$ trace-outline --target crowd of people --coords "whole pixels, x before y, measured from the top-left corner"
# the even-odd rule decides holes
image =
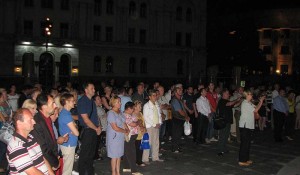
[[[170,87],[165,87],[158,82],[148,85],[143,82],[139,82],[136,87],[131,87],[127,81],[123,86],[118,87],[113,84],[102,82],[99,88],[90,82],[83,83],[81,88],[74,88],[69,81],[66,86],[55,86],[50,89],[45,89],[38,83],[33,86],[25,85],[19,94],[15,85],[11,85],[8,89],[0,88],[0,127],[7,122],[12,122],[15,128],[15,132],[9,143],[0,142],[0,172],[8,171],[12,174],[20,174],[24,172],[28,174],[58,174],[69,175],[73,174],[91,175],[95,174],[93,163],[96,160],[103,160],[107,155],[111,160],[111,171],[113,175],[119,175],[121,171],[130,173],[134,175],[143,175],[139,170],[153,162],[164,162],[160,155],[165,148],[165,142],[171,142],[171,151],[175,154],[184,152],[182,139],[192,138],[195,144],[209,144],[213,142],[218,142],[218,156],[225,156],[230,151],[227,146],[228,142],[235,141],[241,144],[237,163],[241,166],[248,166],[254,163],[250,158],[250,149],[254,130],[264,131],[268,127],[274,129],[274,142],[292,141],[294,131],[300,128],[300,95],[296,96],[296,92],[289,87],[283,88],[277,84],[268,87],[260,86],[256,88],[250,87],[246,91],[243,86],[230,89],[216,87],[214,83],[209,83],[206,87],[203,83],[195,87],[178,83]],[[224,118],[225,126],[217,130],[214,126],[214,119],[219,117]],[[190,122],[192,126],[192,133],[184,138],[184,122]],[[145,134],[149,135],[149,141],[150,149],[143,149],[141,145]],[[78,158],[78,172],[73,171],[74,160]],[[103,148],[106,155],[103,155]]]

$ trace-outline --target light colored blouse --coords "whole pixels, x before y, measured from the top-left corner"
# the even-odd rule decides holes
[[[241,105],[241,115],[239,123],[239,127],[242,128],[255,129],[255,122],[254,115],[255,105],[253,103],[249,102],[246,100],[244,100]]]

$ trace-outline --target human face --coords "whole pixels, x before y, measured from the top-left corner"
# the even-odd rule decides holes
[[[253,96],[254,95],[250,92],[246,94],[246,100],[248,101],[252,100]]]
[[[157,101],[157,94],[156,93],[152,93],[149,97],[149,99],[152,103],[156,103],[154,102]]]
[[[140,94],[144,92],[144,86],[140,84],[137,88],[138,93]]]
[[[37,107],[38,106],[34,105],[28,108],[32,115],[34,116],[37,112]]]
[[[71,109],[74,108],[75,101],[74,97],[72,97],[66,101],[66,105]]]
[[[125,111],[126,113],[131,115],[133,113],[134,109],[135,108],[127,108]]]
[[[49,116],[53,114],[54,114],[55,110],[56,106],[57,107],[55,103],[53,98],[50,96],[48,96],[48,100],[45,110],[46,108],[46,111],[48,115]]]
[[[183,93],[183,89],[182,88],[178,88],[176,89],[176,93],[178,96],[182,96]]]
[[[29,110],[24,110],[23,115],[23,123],[22,121],[18,121],[20,125],[21,125],[23,129],[27,131],[28,133],[33,130],[34,126],[35,123],[36,125],[36,123],[33,116]]]
[[[119,97],[113,105],[114,108],[120,109],[121,107],[121,101]]]
[[[5,102],[6,101],[8,100],[7,91],[3,91],[2,94],[2,98]]]
[[[188,95],[189,94],[193,94],[193,88],[191,87],[190,86],[187,90]]]
[[[91,97],[95,95],[95,88],[93,84],[88,84],[87,88],[85,90],[86,95],[91,98]]]
[[[205,97],[207,93],[207,92],[204,88],[201,93],[201,96]]]
[[[223,99],[229,99],[230,96],[229,91],[225,91],[223,94]]]
[[[10,89],[11,92],[15,92],[16,90],[16,86],[14,85],[12,85]]]
[[[159,87],[158,90],[159,96],[163,96],[164,94],[164,88],[163,87]]]
[[[102,102],[100,96],[98,96],[95,98],[95,102],[97,106],[101,106],[102,104]]]
[[[134,109],[135,112],[141,112],[142,106],[141,108],[141,104],[137,104]]]
[[[214,84],[212,83],[210,83],[208,87],[210,91],[211,90],[214,90]]]

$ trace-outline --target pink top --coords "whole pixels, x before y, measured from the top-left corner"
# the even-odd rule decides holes
[[[124,114],[126,121],[125,121],[130,131],[130,133],[128,134],[133,135],[137,135],[138,133],[138,126],[134,127],[129,126],[128,124],[132,123],[133,122],[137,122],[138,120],[138,118],[134,115],[132,115],[124,113]]]

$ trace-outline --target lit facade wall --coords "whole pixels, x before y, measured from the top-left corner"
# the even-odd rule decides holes
[[[0,22],[5,25],[0,25],[0,48],[5,48],[7,55],[0,55],[1,60],[5,59],[11,64],[0,74],[13,74],[14,67],[22,65],[25,53],[33,53],[34,69],[34,77],[39,78],[39,70],[41,55],[46,52],[53,56],[53,74],[55,81],[59,80],[62,56],[67,54],[70,59],[69,70],[70,76],[76,76],[96,78],[101,77],[133,77],[156,78],[184,78],[188,77],[199,78],[200,74],[205,72],[206,62],[206,1],[190,0],[185,1],[173,0],[146,0],[142,1],[134,0],[76,0],[64,1],[69,3],[64,7],[63,0],[22,0],[18,1],[2,0],[0,4]],[[52,33],[48,42],[52,44],[46,49],[45,45],[46,39],[42,34],[44,30],[42,24],[46,17],[50,18],[53,23]],[[78,74],[74,75],[70,70],[74,67],[78,68]],[[8,42],[12,43],[9,48],[2,47]],[[72,46],[65,46],[65,44],[72,44]],[[49,1],[51,4],[44,3]]]

